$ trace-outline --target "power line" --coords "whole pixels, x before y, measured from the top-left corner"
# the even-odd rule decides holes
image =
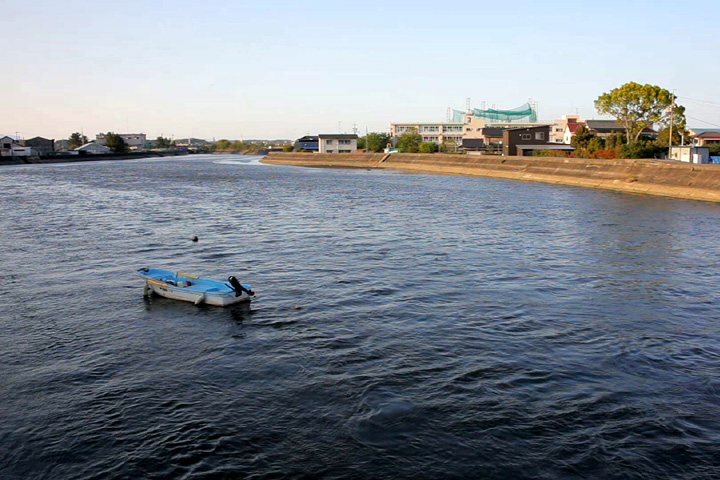
[[[720,127],[720,125],[709,122],[699,119],[686,115],[685,114],[686,118],[687,118],[704,123],[710,125],[717,127]]]
[[[704,100],[690,98],[688,97],[682,97],[678,96],[677,98],[681,98],[682,99],[709,105],[720,107],[720,103]]]

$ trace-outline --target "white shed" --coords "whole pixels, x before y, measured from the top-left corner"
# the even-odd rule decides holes
[[[669,159],[696,164],[706,164],[710,163],[710,151],[708,147],[686,146],[671,146],[669,154]]]
[[[80,152],[85,152],[89,154],[105,154],[112,153],[111,149],[105,146],[98,143],[91,142],[84,145],[75,149],[75,151]]]

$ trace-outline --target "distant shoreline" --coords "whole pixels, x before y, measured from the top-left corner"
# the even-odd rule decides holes
[[[510,157],[440,154],[328,154],[306,153],[271,153],[260,162],[274,164],[316,167],[386,168],[418,173],[462,175],[556,184],[614,191],[720,203],[720,165],[700,165],[658,160],[607,160],[531,157]]]
[[[37,157],[0,157],[0,165],[50,164],[57,163],[75,163],[112,160],[124,160],[146,158],[174,156],[184,156],[190,154],[187,152],[154,152],[132,152],[120,154],[98,154],[76,155],[53,155]]]

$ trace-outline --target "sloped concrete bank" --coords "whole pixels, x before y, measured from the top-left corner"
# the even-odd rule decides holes
[[[268,163],[315,167],[387,168],[422,173],[467,175],[558,184],[601,189],[632,193],[637,193],[720,203],[720,165],[699,165],[653,160],[605,160],[526,157],[501,157],[436,154],[343,154],[271,153],[261,161]]]

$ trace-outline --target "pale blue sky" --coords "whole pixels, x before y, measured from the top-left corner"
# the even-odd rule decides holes
[[[467,96],[476,108],[482,101],[500,108],[515,108],[533,97],[539,104],[540,119],[548,121],[577,109],[586,118],[598,117],[592,105],[598,95],[631,80],[676,89],[689,116],[720,126],[720,1],[698,1],[691,4],[667,0],[582,2],[577,0],[413,2],[265,1],[129,1],[117,2],[0,0],[0,42],[5,48],[0,86],[4,93],[0,116],[0,134],[62,138],[82,128],[88,136],[105,131],[143,131],[153,138],[159,134],[211,138],[294,138],[309,133],[327,132],[350,131],[354,122],[360,131],[386,131],[391,121],[443,121],[448,106],[463,110]],[[712,127],[706,123],[689,119],[689,126]]]

